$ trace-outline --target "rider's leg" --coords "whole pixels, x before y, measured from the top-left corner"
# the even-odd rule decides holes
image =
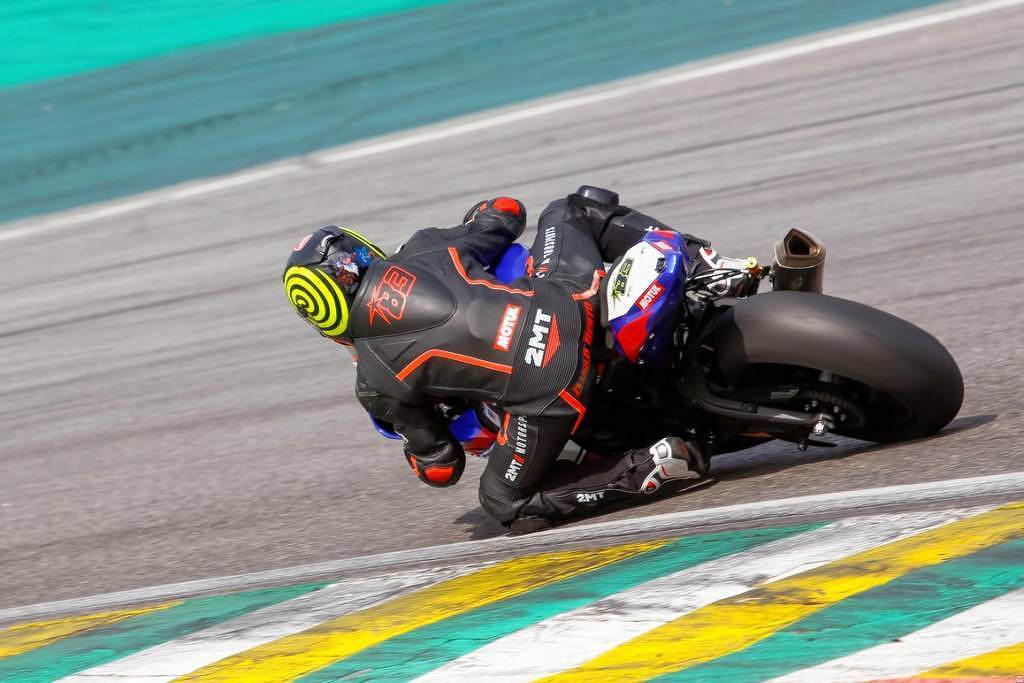
[[[572,419],[536,417],[506,414],[497,444],[489,457],[487,467],[480,481],[480,501],[485,510],[503,524],[539,518],[549,520],[587,516],[615,504],[642,501],[644,497],[674,489],[665,485],[678,480],[692,482],[707,474],[707,461],[697,446],[675,437],[663,439],[648,447],[627,452],[618,457],[585,458],[581,463],[558,459],[575,423]]]
[[[647,496],[676,491],[679,487],[675,482],[693,483],[707,474],[707,460],[697,445],[675,437],[666,437],[646,448],[629,451],[617,457],[612,456],[586,458],[578,464],[561,460],[540,488],[520,510],[521,515],[558,519],[588,516],[610,506],[642,502]]]
[[[611,504],[657,492],[665,481],[683,478],[697,478],[707,470],[702,454],[679,439],[667,439],[647,448],[604,459],[589,459],[579,464],[557,460],[586,406],[596,371],[591,356],[597,336],[592,327],[597,316],[596,275],[605,266],[599,244],[601,227],[572,201],[562,199],[551,203],[541,215],[537,236],[531,251],[534,276],[566,286],[580,303],[585,323],[581,337],[577,379],[539,416],[521,415],[512,407],[480,483],[480,500],[485,510],[505,525],[524,518],[554,519],[587,515]],[[570,418],[568,405],[579,411]]]
[[[566,417],[548,418],[505,413],[494,447],[489,456],[485,472],[481,477],[479,495],[481,504],[488,513],[500,522],[507,525],[518,516],[522,507],[528,502],[552,468],[567,442],[576,419]]]
[[[590,287],[595,271],[604,269],[604,262],[591,226],[586,217],[564,199],[559,199],[549,204],[541,214],[538,223],[538,231],[530,252],[531,262],[534,276],[564,283],[573,291],[585,290]]]
[[[567,231],[580,233],[597,251],[597,256],[590,261],[613,262],[627,250],[642,239],[646,231],[653,229],[672,229],[667,225],[655,218],[617,203],[617,196],[608,191],[592,188],[598,191],[588,196],[576,193],[550,203],[541,215],[538,224],[538,242],[542,244],[546,239],[550,245],[551,228],[566,227]],[[565,249],[549,248],[542,250],[541,256],[534,256],[539,273],[547,251],[557,256],[568,255],[571,259],[572,251]],[[706,241],[683,233],[690,255],[694,256],[697,248],[710,245]]]

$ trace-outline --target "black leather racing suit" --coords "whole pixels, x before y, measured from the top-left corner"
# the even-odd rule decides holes
[[[376,418],[389,423],[406,439],[405,454],[416,474],[429,485],[452,485],[461,475],[466,460],[459,443],[451,438],[445,420],[434,407],[438,399],[456,397],[494,402],[502,414],[502,426],[480,482],[480,502],[491,515],[506,525],[519,515],[554,519],[581,515],[638,494],[639,485],[650,468],[637,453],[576,463],[556,459],[584,416],[595,377],[596,357],[604,336],[599,327],[597,285],[604,267],[641,239],[647,227],[667,227],[658,221],[622,206],[600,204],[577,194],[552,202],[541,215],[531,255],[534,274],[505,286],[483,269],[524,231],[525,207],[504,197],[472,209],[463,225],[448,229],[421,229],[391,258],[371,265],[352,305],[352,335],[358,360],[357,397]]]

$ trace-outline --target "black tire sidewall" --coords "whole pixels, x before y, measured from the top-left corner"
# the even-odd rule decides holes
[[[880,310],[852,301],[815,293],[780,291],[759,295],[740,301],[720,317],[710,337],[723,372],[731,379],[737,379],[750,365],[767,363],[794,365],[834,372],[884,392],[901,403],[914,414],[914,421],[897,429],[878,430],[870,426],[848,435],[875,441],[888,441],[914,438],[935,433],[955,417],[963,400],[963,383],[960,371],[951,355],[935,337],[911,323]]]

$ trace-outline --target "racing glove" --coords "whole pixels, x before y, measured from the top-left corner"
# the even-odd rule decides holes
[[[438,487],[445,487],[453,485],[458,482],[464,470],[466,459],[461,444],[453,441],[432,452],[424,454],[417,454],[410,452],[408,445],[405,449],[405,456],[411,467],[420,480],[431,486]]]

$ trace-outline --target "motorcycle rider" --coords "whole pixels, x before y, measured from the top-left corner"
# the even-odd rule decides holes
[[[678,480],[690,483],[707,475],[707,460],[698,445],[671,434],[646,448],[575,462],[557,458],[585,416],[605,338],[600,326],[598,287],[606,264],[615,261],[650,229],[670,229],[658,220],[619,204],[615,192],[584,186],[576,193],[550,203],[541,215],[527,265],[528,276],[506,285],[484,269],[524,232],[527,208],[518,200],[504,196],[476,203],[456,228],[418,230],[391,258],[352,228],[325,226],[300,241],[289,256],[283,278],[287,296],[297,312],[326,337],[351,348],[357,360],[356,395],[368,412],[404,437],[404,455],[416,475],[429,486],[453,486],[464,472],[465,454],[436,404],[450,398],[491,402],[500,412],[500,428],[478,488],[481,505],[495,519],[519,533],[545,527],[555,520],[589,515],[610,505],[642,500]],[[715,254],[706,242],[684,235],[692,260],[713,268]]]

